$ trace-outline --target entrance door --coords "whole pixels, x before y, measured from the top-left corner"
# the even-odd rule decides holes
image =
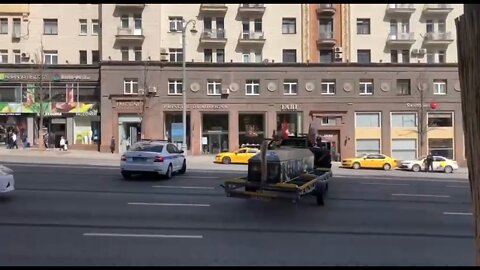
[[[135,114],[119,114],[118,132],[118,136],[119,136],[117,140],[119,153],[123,153],[128,150],[133,143],[137,142],[140,138],[139,132],[141,129],[141,122],[139,116]]]
[[[137,126],[131,126],[129,127],[130,137],[130,145],[132,145],[138,141],[138,139],[136,135],[138,134],[138,131]]]
[[[327,147],[330,151],[331,153],[332,161],[337,161],[341,160],[341,154],[339,141],[340,135],[340,131],[338,130],[318,130],[318,135],[322,137],[322,141],[327,143]]]

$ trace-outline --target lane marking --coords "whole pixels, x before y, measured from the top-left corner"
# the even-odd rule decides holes
[[[201,239],[204,237],[201,235],[171,235],[151,234],[126,234],[106,233],[83,233],[83,236],[89,236],[118,237],[133,237],[154,238],[182,238],[197,239]]]
[[[219,179],[220,177],[203,176],[183,176],[180,178],[196,179]]]
[[[359,184],[370,185],[379,185],[396,186],[408,186],[409,184],[392,183],[376,183],[366,182],[362,182]]]
[[[428,197],[445,198],[450,198],[450,195],[435,195],[419,194],[392,194],[392,196],[398,196],[415,197]]]
[[[452,188],[468,188],[468,189],[471,187],[469,186],[463,185],[465,186],[459,185],[448,185],[445,187]]]
[[[435,182],[456,183],[468,183],[468,180],[443,180],[437,179],[421,178],[411,179],[406,177],[408,176],[392,176],[393,177],[397,179],[388,178],[391,176],[360,176],[351,175],[353,176],[338,175],[334,175],[333,178],[335,179],[345,181],[343,180],[350,181],[365,180],[365,178],[369,180],[393,181],[405,181],[426,182]]]
[[[132,203],[128,203],[128,205],[137,205],[154,206],[183,206],[200,207],[210,207],[210,204],[188,204],[170,203],[144,203],[130,202]]]
[[[183,189],[198,189],[213,190],[216,188],[214,187],[200,187],[184,186],[160,186],[156,185],[151,187],[156,188],[165,188],[176,189],[174,188]]]
[[[459,215],[472,216],[473,214],[474,213],[459,212],[443,212],[444,215]]]

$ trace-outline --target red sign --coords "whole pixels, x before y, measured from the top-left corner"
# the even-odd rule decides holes
[[[436,109],[438,107],[438,103],[434,101],[431,102],[431,107],[432,109]]]

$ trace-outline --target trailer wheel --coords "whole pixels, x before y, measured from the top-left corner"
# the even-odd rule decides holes
[[[329,185],[327,182],[325,186],[325,191],[328,191],[329,187]]]
[[[250,192],[256,192],[257,190],[257,188],[253,187],[251,187],[245,186],[245,191]]]
[[[326,187],[324,185],[318,185],[315,191],[316,201],[316,202],[318,206],[323,206],[325,204],[324,199],[325,191]]]

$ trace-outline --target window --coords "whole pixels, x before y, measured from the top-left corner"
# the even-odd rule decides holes
[[[128,15],[122,15],[121,18],[121,28],[124,29],[128,29],[129,27],[129,19]]]
[[[366,19],[358,18],[357,21],[357,34],[362,35],[366,35],[370,34],[370,19]]]
[[[439,139],[429,138],[428,141],[428,145],[429,151],[430,153],[431,151],[434,156],[442,156],[450,159],[454,159],[453,143],[453,139],[449,138],[450,139]]]
[[[123,61],[129,61],[129,48],[127,47],[121,47],[122,62]]]
[[[207,83],[207,95],[220,95],[221,93],[221,80],[208,80]]]
[[[333,50],[320,50],[320,63],[332,63],[334,59],[334,57]]]
[[[433,20],[426,20],[426,32],[429,33],[433,33],[434,31],[434,25]]]
[[[79,20],[80,26],[80,35],[87,35],[87,27],[88,29],[87,20],[85,19],[81,19]]]
[[[283,84],[284,88],[284,95],[297,95],[298,85],[298,81],[296,80],[284,80]]]
[[[19,18],[14,18],[13,21],[13,32],[15,36],[16,37],[20,37],[21,35],[21,22]]]
[[[391,50],[390,54],[391,56],[391,63],[398,63],[398,54],[397,50]]]
[[[83,50],[80,50],[79,53],[80,61],[79,59],[80,64],[87,64],[87,51]]]
[[[134,47],[134,57],[135,61],[142,61],[142,47]]]
[[[213,62],[212,51],[212,49],[204,49],[204,62],[209,62],[209,63]]]
[[[8,34],[8,19],[6,18],[0,18],[0,34]]]
[[[411,79],[397,79],[397,90],[399,95],[411,95],[410,80]]]
[[[92,50],[92,63],[95,64],[100,62],[100,60],[99,51],[97,50]]]
[[[8,63],[8,50],[0,50],[0,61],[1,61],[0,63],[4,63],[2,64]]]
[[[338,117],[330,117],[332,116],[328,117],[328,116],[326,117],[322,117],[321,121],[321,125],[328,126],[336,126],[337,124]]]
[[[44,19],[44,35],[57,35],[58,33],[58,20],[56,19]]]
[[[286,63],[295,63],[297,62],[296,51],[295,49],[284,49],[283,52],[283,62]]]
[[[453,117],[452,113],[428,113],[428,127],[453,127]]]
[[[296,18],[283,18],[282,21],[282,33],[285,34],[295,34],[296,32]]]
[[[358,63],[370,63],[371,61],[371,51],[369,50],[357,50],[357,59]]]
[[[2,84],[0,88],[0,102],[13,102],[17,103],[18,102],[22,102],[22,84],[18,83],[16,83],[2,82]],[[23,88],[24,87],[28,84],[24,84]]]
[[[357,139],[356,142],[356,157],[361,156],[365,154],[380,154],[380,140],[378,139]]]
[[[254,32],[258,33],[263,31],[262,28],[262,19],[255,19],[254,22]]]
[[[204,17],[203,19],[204,27],[204,31],[208,32],[212,31],[212,18],[210,17]]]
[[[335,93],[335,80],[322,80],[321,85],[321,94],[324,95],[334,95]]]
[[[169,51],[170,58],[170,62],[182,62],[183,60],[183,52],[181,48],[170,48]]]
[[[171,32],[181,32],[183,27],[183,18],[181,17],[169,17],[169,27]]]
[[[182,81],[183,80],[175,79],[169,79],[168,86],[168,95],[182,95],[183,86]]]
[[[362,95],[373,95],[374,91],[373,84],[373,80],[360,80],[359,85],[359,94]]]
[[[246,95],[259,95],[260,85],[260,84],[259,80],[247,80],[245,86]]]
[[[44,63],[47,64],[58,64],[58,51],[44,51]]]
[[[141,35],[142,33],[142,19],[141,14],[135,14],[134,17],[134,30],[135,28],[134,34],[137,35]]]
[[[392,19],[391,21],[390,19],[390,32],[389,34],[393,37],[391,38],[395,37],[395,39],[397,39],[398,31],[398,23],[396,19]]]
[[[245,52],[242,54],[243,62],[245,63],[249,63],[250,61],[250,54],[249,52]]]
[[[355,126],[355,127],[366,128],[375,128],[380,127],[380,113],[356,113]]]
[[[442,19],[438,21],[438,32],[441,33],[445,33],[446,31],[446,20],[444,19]]]
[[[434,80],[433,85],[434,91],[434,95],[446,95],[447,91],[446,86],[447,88],[447,81],[445,80]]]
[[[417,157],[417,144],[415,139],[392,139],[392,157],[398,160],[415,160]]]
[[[225,54],[224,49],[217,49],[217,50],[216,53],[217,51],[216,57],[217,55],[217,63],[224,63],[225,61]]]
[[[333,19],[320,19],[319,22],[319,35],[320,39],[333,39]]]
[[[21,62],[21,54],[20,50],[13,50],[14,58],[14,63],[16,64],[20,64]]]
[[[262,61],[262,53],[260,52],[255,52],[255,62],[257,63],[261,63]]]
[[[391,120],[391,126],[395,128],[403,128],[416,127],[417,125],[417,118],[416,113],[392,113]]]
[[[138,94],[138,79],[128,78],[126,79],[124,79],[124,94]]]
[[[439,50],[438,53],[438,63],[445,63],[446,61],[446,54],[445,50]]]
[[[435,54],[434,52],[429,50],[426,55],[427,57],[427,63],[435,63]]]
[[[92,19],[92,35],[98,35],[99,31],[99,20],[97,19]]]
[[[410,54],[409,50],[402,50],[402,63],[410,63]]]

